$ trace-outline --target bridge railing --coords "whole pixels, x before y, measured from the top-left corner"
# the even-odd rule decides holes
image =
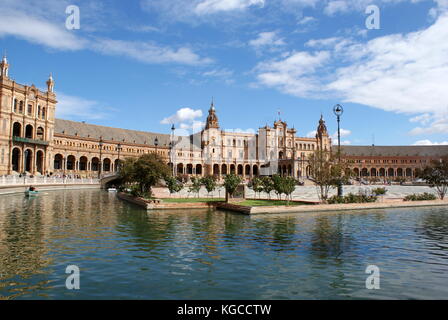
[[[32,177],[28,176],[21,176],[16,175],[12,176],[0,176],[0,186],[28,185],[41,185],[68,184],[66,185],[75,184],[100,184],[99,180],[95,178],[84,178],[62,177],[58,177],[36,176]]]

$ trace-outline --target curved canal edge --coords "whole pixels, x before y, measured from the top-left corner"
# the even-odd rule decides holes
[[[92,189],[100,190],[101,186],[98,182],[98,184],[56,184],[38,185],[40,184],[33,185],[40,191],[50,191],[69,190]],[[24,193],[28,189],[31,184],[15,186],[0,186],[0,195],[7,195],[20,193]]]
[[[378,209],[401,208],[424,207],[444,206],[448,206],[448,200],[422,201],[407,202],[401,201],[392,201],[372,203],[340,204],[321,204],[297,206],[244,206],[233,203],[215,202],[217,203],[163,203],[163,199],[148,200],[119,192],[116,196],[122,200],[136,205],[148,210],[164,210],[187,209],[218,209],[231,211],[247,215],[287,213],[318,212],[346,211],[349,210],[367,210]]]
[[[298,213],[308,212],[312,213],[321,212],[332,212],[349,211],[362,210],[383,209],[402,208],[425,207],[448,206],[448,200],[437,200],[435,201],[400,202],[367,203],[361,204],[324,204],[301,206],[292,206],[288,207],[284,206],[266,207],[247,207],[233,204],[221,203],[217,205],[218,209],[233,211],[248,215],[269,214]]]

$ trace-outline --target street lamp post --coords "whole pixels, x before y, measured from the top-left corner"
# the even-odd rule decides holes
[[[101,177],[102,171],[102,157],[103,141],[101,136],[100,138],[99,144],[100,154],[99,168],[98,175],[98,179],[102,178]]]
[[[157,155],[157,150],[159,142],[158,139],[158,137],[156,137],[154,141],[155,148],[155,152]]]
[[[338,159],[339,165],[341,162],[341,148],[340,129],[340,119],[344,111],[343,108],[340,104],[338,104],[334,106],[333,111],[337,118],[338,128]],[[338,197],[342,197],[343,196],[343,192],[342,177],[339,177],[338,186]]]
[[[174,139],[175,127],[173,123],[171,128],[170,145],[170,155],[172,166],[173,173],[173,177],[176,176],[176,172],[175,157],[175,144]]]
[[[120,162],[120,157],[121,147],[122,149],[120,142],[117,146],[118,155],[117,164],[118,168],[116,168],[116,171],[119,172],[120,170],[121,165]]]

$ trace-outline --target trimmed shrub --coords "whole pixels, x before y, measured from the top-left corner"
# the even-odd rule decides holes
[[[330,204],[341,204],[360,203],[368,203],[375,202],[377,201],[377,197],[373,195],[368,195],[364,193],[355,194],[351,193],[349,193],[349,194],[343,197],[334,196],[330,198],[326,201]]]
[[[372,193],[377,196],[385,195],[387,193],[387,189],[383,187],[378,187],[380,188],[376,188],[372,190]]]
[[[404,201],[423,201],[436,200],[437,198],[434,194],[428,193],[426,192],[422,194],[413,194],[409,195],[404,198]]]

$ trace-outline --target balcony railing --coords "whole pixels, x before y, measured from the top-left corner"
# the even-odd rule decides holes
[[[16,136],[14,136],[13,139],[14,142],[19,142],[31,144],[35,144],[48,146],[49,144],[49,142],[48,141],[38,140],[27,138],[20,137]]]

